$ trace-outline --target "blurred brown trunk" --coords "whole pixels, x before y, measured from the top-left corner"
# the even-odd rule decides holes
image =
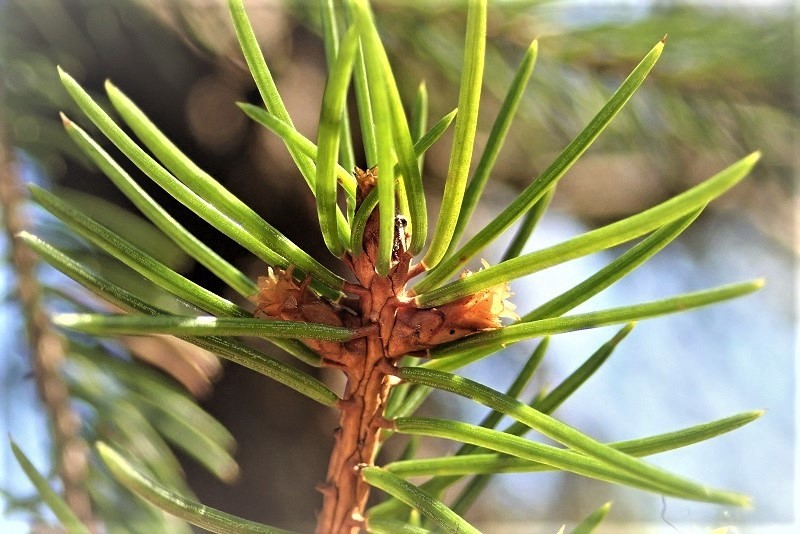
[[[0,203],[2,207],[2,223],[11,246],[11,265],[15,274],[18,298],[24,317],[32,367],[38,391],[48,416],[55,448],[59,476],[63,484],[63,495],[67,503],[79,520],[87,526],[94,527],[90,501],[85,485],[87,473],[87,445],[79,435],[80,421],[70,405],[67,387],[60,375],[60,369],[64,359],[63,339],[51,329],[47,316],[41,308],[41,289],[35,271],[37,261],[34,254],[15,236],[27,227],[23,212],[24,196],[22,183],[17,173],[13,156],[5,139],[4,123],[0,122]]]

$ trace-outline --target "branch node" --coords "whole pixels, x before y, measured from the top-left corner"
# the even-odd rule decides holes
[[[423,263],[419,263],[410,267],[407,276],[407,281],[421,274],[427,270]]]
[[[377,335],[380,330],[379,324],[375,323],[371,323],[361,327],[354,330],[354,334],[352,339],[356,339],[364,337],[368,337],[372,335]]]
[[[392,377],[397,377],[397,368],[389,359],[384,357],[380,359],[377,365],[377,369],[383,374]]]
[[[328,482],[318,483],[315,487],[316,490],[326,496],[333,496],[337,494],[337,489],[332,483]]]
[[[383,429],[394,431],[396,430],[396,426],[394,421],[381,416],[374,418],[371,424],[374,428],[378,428]]]

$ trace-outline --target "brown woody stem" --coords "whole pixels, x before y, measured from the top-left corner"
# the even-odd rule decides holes
[[[354,353],[351,363],[343,368],[347,376],[347,385],[343,400],[338,404],[341,411],[339,425],[335,435],[335,444],[330,459],[326,482],[324,486],[324,501],[317,528],[317,534],[340,534],[358,532],[363,523],[363,514],[370,488],[360,477],[358,471],[360,466],[373,465],[379,441],[379,433],[385,422],[383,416],[390,385],[385,366],[387,362],[384,354],[383,343],[378,335],[372,335],[367,340],[366,357]]]
[[[355,329],[356,336],[344,343],[306,339],[305,343],[320,354],[324,365],[341,370],[346,376],[346,388],[338,406],[341,412],[325,483],[319,486],[324,498],[316,529],[317,534],[354,534],[363,527],[365,508],[369,494],[369,486],[360,476],[361,467],[373,465],[380,441],[381,429],[393,427],[384,417],[389,390],[395,381],[395,362],[405,355],[422,353],[433,346],[499,326],[499,315],[511,313],[512,307],[505,300],[509,289],[503,284],[433,309],[417,309],[406,292],[407,280],[425,270],[421,265],[409,269],[411,258],[408,248],[410,238],[402,221],[397,220],[388,276],[379,276],[376,272],[380,218],[377,208],[370,216],[365,227],[361,253],[343,257],[358,281],[345,283],[344,291],[358,298],[336,303],[328,302],[305,290],[307,284],[299,285],[292,279],[291,270],[269,269],[267,276],[259,278],[259,293],[251,298],[256,304],[255,316],[324,324]],[[356,170],[361,201],[375,185],[377,167],[366,171]]]

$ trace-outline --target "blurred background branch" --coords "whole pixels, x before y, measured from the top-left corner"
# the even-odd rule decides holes
[[[15,236],[21,231],[30,229],[24,210],[25,200],[24,187],[17,170],[17,165],[6,141],[4,124],[0,121],[0,203],[2,207],[2,226],[6,233],[5,241],[11,244],[9,263],[14,281],[14,292],[23,316],[30,363],[41,403],[46,413],[53,442],[54,463],[63,487],[63,497],[75,515],[83,524],[90,525],[94,524],[89,496],[86,486],[87,472],[87,444],[79,434],[80,421],[71,404],[67,387],[60,373],[65,357],[63,340],[53,329],[42,306],[43,294],[37,275],[37,257]]]

